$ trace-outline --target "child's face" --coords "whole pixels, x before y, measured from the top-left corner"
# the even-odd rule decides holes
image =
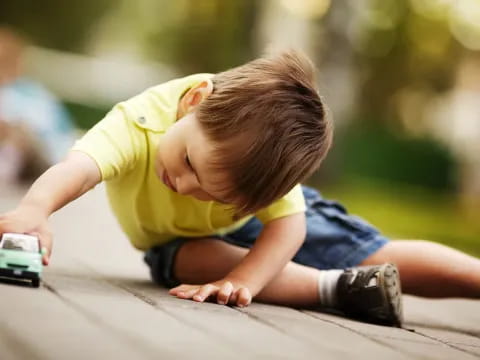
[[[178,120],[170,127],[162,138],[158,148],[155,165],[157,175],[166,185],[179,194],[192,196],[200,200],[207,201],[214,200],[220,202],[224,202],[218,188],[219,181],[227,181],[225,175],[211,169],[208,160],[213,148],[213,144],[205,136],[196,118],[195,114],[192,112]]]

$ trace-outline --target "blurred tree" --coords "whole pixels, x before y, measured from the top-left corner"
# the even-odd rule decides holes
[[[192,0],[181,0],[173,2],[152,2],[150,11],[156,11],[157,16],[155,25],[145,28],[146,36],[147,54],[161,61],[177,65],[182,73],[207,72],[218,72],[245,62],[254,57],[252,32],[255,22],[259,2],[254,0],[233,0],[229,1],[217,0],[204,0],[200,2]]]
[[[387,129],[371,124],[358,122],[350,128],[348,132],[339,140],[342,144],[341,164],[345,176],[368,176],[393,182],[393,181],[413,184],[439,190],[454,190],[457,186],[458,167],[452,154],[447,148],[431,138],[407,138]]]
[[[32,41],[38,45],[67,51],[82,52],[88,40],[90,27],[102,17],[116,2],[113,0],[89,0],[77,1],[47,0],[40,1],[30,0],[2,0],[0,3],[0,23],[6,24],[15,28]]]
[[[358,112],[363,120],[385,122],[398,124],[399,116],[394,97],[400,90],[409,87],[422,88],[434,95],[447,91],[453,84],[456,66],[466,50],[451,36],[447,16],[433,18],[429,18],[413,10],[413,1],[401,0],[369,0],[359,2],[365,9],[357,9],[355,33],[351,34],[352,44],[357,51],[355,58],[359,76],[359,87],[366,91],[359,91]]]
[[[459,183],[459,170],[451,150],[434,140],[432,134],[421,132],[426,126],[428,119],[424,115],[428,101],[454,87],[457,66],[467,51],[452,35],[446,7],[433,7],[436,16],[427,16],[418,9],[419,3],[426,4],[441,3],[435,0],[359,0],[354,2],[333,2],[331,10],[323,23],[325,30],[326,51],[322,55],[322,70],[334,74],[327,88],[337,89],[332,96],[336,123],[344,126],[337,126],[336,144],[326,164],[330,175],[338,177],[363,176],[391,181],[398,181],[440,189],[455,189]],[[342,88],[334,85],[340,81],[350,85]],[[408,128],[405,116],[407,106],[409,111]]]

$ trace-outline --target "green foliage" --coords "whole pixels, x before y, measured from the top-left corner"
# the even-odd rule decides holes
[[[100,108],[74,103],[65,103],[66,108],[74,120],[75,124],[79,129],[86,130],[90,128],[103,118],[110,109],[106,108]]]
[[[183,73],[208,72],[218,72],[230,67],[239,65],[253,58],[254,54],[251,44],[253,40],[251,30],[254,26],[256,13],[260,3],[253,0],[205,0],[200,2],[191,0],[183,0],[176,2],[162,2],[156,5],[162,9],[158,13],[158,21],[163,25],[145,30],[147,34],[146,50],[150,56],[163,62],[175,64]]]
[[[41,46],[68,51],[82,51],[85,44],[90,34],[88,30],[97,21],[116,3],[112,0],[88,0],[78,1],[44,0],[40,1],[30,0],[2,0],[0,3],[0,24],[6,24],[13,27],[24,35],[33,42]]]
[[[362,116],[361,121],[380,121],[394,123],[398,120],[398,113],[399,109],[394,100],[396,94],[403,89],[414,86],[429,90],[433,94],[440,94],[450,89],[454,83],[455,77],[455,68],[466,51],[450,34],[448,19],[435,20],[426,18],[413,11],[412,1],[402,0],[400,1],[371,1],[368,10],[373,14],[382,14],[376,22],[391,19],[391,26],[379,26],[379,24],[366,24],[362,29],[363,36],[358,40],[363,43],[364,51],[356,54],[354,58],[358,75],[358,83],[363,90],[359,93],[360,97],[355,112],[369,116]],[[389,49],[379,53],[378,49],[384,47]],[[395,3],[393,9],[386,6]]]
[[[342,177],[359,176],[402,182],[438,189],[455,189],[456,185],[457,166],[453,155],[444,147],[434,140],[426,138],[411,138],[399,135],[387,130],[380,126],[362,125],[358,121],[357,125],[349,127],[343,134],[339,134],[339,140],[336,144],[334,149],[336,153],[333,157],[342,168]]]

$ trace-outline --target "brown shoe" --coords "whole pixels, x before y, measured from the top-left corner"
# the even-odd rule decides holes
[[[397,267],[393,264],[386,263],[382,265],[366,266],[355,267],[346,269],[339,279],[337,289],[338,309],[342,311],[348,316],[361,320],[378,324],[401,327],[403,320],[403,313],[401,291],[399,273]]]

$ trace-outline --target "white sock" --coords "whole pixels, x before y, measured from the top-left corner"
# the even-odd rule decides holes
[[[337,304],[337,298],[336,294],[338,281],[341,274],[345,271],[341,270],[321,270],[318,279],[318,288],[320,300],[320,304],[326,307],[334,308]]]

